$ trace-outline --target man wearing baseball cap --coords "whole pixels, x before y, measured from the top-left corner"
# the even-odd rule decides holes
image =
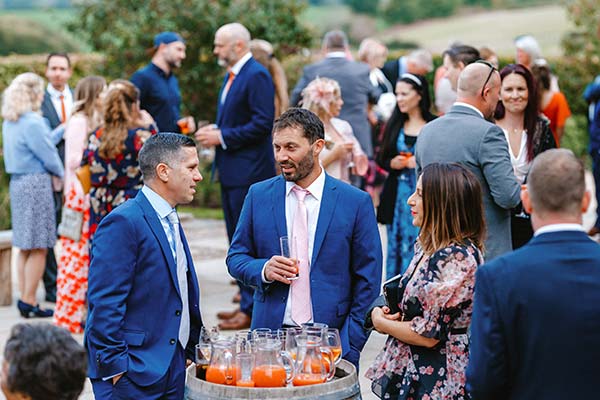
[[[151,114],[161,132],[180,132],[185,134],[195,131],[195,123],[192,117],[180,117],[181,96],[177,78],[173,75],[173,70],[180,67],[186,56],[186,47],[184,39],[176,32],[161,32],[154,37],[153,57],[148,65],[134,73],[130,80],[140,91],[140,106]]]

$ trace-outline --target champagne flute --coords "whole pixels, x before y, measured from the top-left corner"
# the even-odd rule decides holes
[[[293,277],[288,277],[287,280],[295,280],[299,278],[298,260],[296,259],[295,254],[297,246],[292,247],[290,242],[288,236],[281,236],[280,239],[280,244],[281,256],[291,259],[294,259],[296,266],[296,275]]]

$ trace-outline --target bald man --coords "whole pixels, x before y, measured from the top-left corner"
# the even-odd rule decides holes
[[[273,177],[275,173],[271,134],[274,116],[274,86],[268,71],[252,57],[249,47],[250,33],[241,23],[230,23],[219,28],[215,34],[214,51],[218,64],[227,70],[218,98],[218,108],[216,124],[201,127],[195,134],[197,140],[205,147],[215,147],[216,155],[213,167],[213,181],[217,172],[221,186],[222,202],[228,237],[230,244],[237,224],[245,197],[251,184]],[[240,309],[217,314],[222,321],[218,326],[222,329],[238,330],[250,327],[253,302],[253,289],[240,283]]]
[[[483,200],[488,231],[487,236],[485,257],[486,261],[512,250],[510,226],[510,210],[520,203],[520,185],[515,178],[505,137],[501,129],[490,122],[499,99],[499,93],[501,80],[498,71],[487,62],[479,61],[467,66],[459,75],[457,100],[447,114],[425,125],[417,140],[415,154],[418,174],[424,166],[434,162],[459,162],[469,168],[480,180],[483,190]]]

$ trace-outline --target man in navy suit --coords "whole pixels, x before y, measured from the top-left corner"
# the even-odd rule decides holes
[[[480,268],[477,273],[471,335],[470,361],[467,371],[467,387],[474,399],[541,399],[598,398],[597,376],[600,354],[600,246],[588,237],[582,227],[582,215],[590,205],[590,193],[585,191],[584,167],[570,150],[556,149],[541,153],[534,161],[528,177],[527,189],[521,193],[524,209],[530,213],[535,237],[524,247],[496,259]]]
[[[88,373],[97,399],[182,399],[184,394],[186,358],[192,360],[202,324],[199,306],[199,287],[191,255],[174,206],[192,202],[196,185],[202,178],[198,169],[199,160],[194,142],[189,137],[173,133],[159,133],[146,141],[139,154],[140,167],[143,174],[144,186],[135,198],[124,203],[104,218],[94,236],[88,291],[89,311],[85,335],[85,344],[88,354]]]
[[[219,104],[216,124],[200,128],[196,133],[196,139],[205,147],[216,146],[216,155],[213,167],[213,180],[216,172],[220,181],[222,201],[228,237],[230,244],[241,211],[243,202],[250,185],[275,175],[273,152],[271,145],[271,132],[274,116],[274,86],[268,71],[253,58],[249,49],[250,34],[244,26],[238,23],[231,23],[223,26],[216,31],[214,43],[214,53],[218,59],[218,63],[228,71],[219,94]],[[218,325],[222,329],[244,329],[250,326],[252,310],[252,289],[240,283],[240,310],[218,313],[219,318],[224,320]]]
[[[309,322],[325,323],[340,330],[344,358],[358,366],[359,356],[368,336],[363,326],[363,319],[368,307],[379,294],[382,268],[382,249],[372,202],[368,194],[327,175],[319,164],[319,154],[325,146],[323,125],[317,116],[308,110],[293,108],[283,114],[275,123],[273,131],[273,144],[276,159],[282,170],[282,175],[256,184],[250,188],[227,258],[227,264],[231,275],[255,289],[252,328],[277,328],[300,325]],[[292,244],[292,259],[280,256],[280,239],[287,235]],[[298,278],[290,281],[298,273]]]
[[[44,96],[41,108],[42,114],[48,121],[53,130],[64,124],[70,115],[73,105],[73,94],[68,84],[69,79],[72,75],[71,61],[67,53],[51,53],[47,56],[45,75],[48,80],[48,84]],[[46,292],[45,299],[52,302],[56,302],[56,290],[57,264],[53,248],[49,248],[47,254],[43,280]],[[54,192],[54,198],[57,227],[61,219],[62,201],[62,190],[58,190]],[[64,163],[64,159],[65,143],[61,136],[56,145],[61,159]]]

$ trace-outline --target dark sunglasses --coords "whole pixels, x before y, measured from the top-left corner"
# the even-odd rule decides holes
[[[497,70],[494,65],[489,62],[485,60],[480,59],[480,60],[475,61],[476,63],[483,64],[489,67],[490,71],[485,81],[481,90],[481,97],[485,96],[484,95],[484,90],[490,79],[493,73]]]

